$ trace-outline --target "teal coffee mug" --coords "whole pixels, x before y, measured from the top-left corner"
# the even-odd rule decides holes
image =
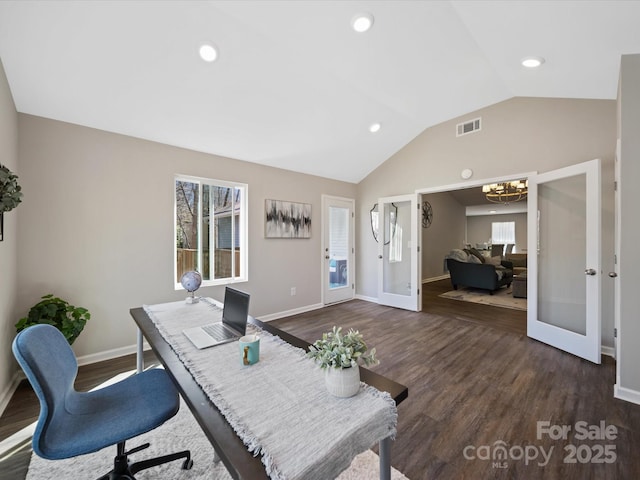
[[[260,339],[257,335],[253,334],[254,335],[246,335],[240,338],[239,342],[241,359],[242,365],[253,365],[259,361],[260,345]]]

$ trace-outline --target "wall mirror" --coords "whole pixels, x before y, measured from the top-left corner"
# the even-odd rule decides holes
[[[385,222],[388,221],[389,223],[389,229],[384,231],[390,231],[390,237],[388,240],[383,238],[384,246],[390,243],[390,238],[393,237],[395,233],[397,218],[397,207],[395,204],[391,203],[387,218],[385,218]],[[380,219],[377,202],[370,211],[370,218],[372,233],[375,240],[379,242],[380,232],[379,228],[380,224]]]

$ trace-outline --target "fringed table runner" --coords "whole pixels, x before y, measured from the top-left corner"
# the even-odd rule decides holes
[[[362,383],[358,395],[347,399],[334,397],[326,391],[323,372],[302,350],[252,325],[248,325],[247,332],[260,335],[260,359],[256,365],[242,366],[238,343],[234,342],[198,351],[182,332],[185,328],[203,325],[221,320],[222,310],[209,299],[201,299],[198,303],[186,305],[185,301],[143,306],[145,310],[160,332],[201,387],[224,416],[253,455],[261,455],[267,474],[275,480],[312,479],[324,480],[334,478],[349,466],[353,458],[386,437],[394,437],[396,432],[397,412],[395,403],[389,394]]]

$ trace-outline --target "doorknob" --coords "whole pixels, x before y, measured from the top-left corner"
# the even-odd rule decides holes
[[[597,273],[595,269],[589,268],[585,270],[585,274],[588,275],[593,276]]]
[[[614,278],[615,278],[619,275],[615,272],[609,272],[609,277]]]

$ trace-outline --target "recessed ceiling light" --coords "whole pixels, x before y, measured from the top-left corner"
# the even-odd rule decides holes
[[[495,210],[490,210],[489,212],[490,214],[494,214],[498,212]]]
[[[521,60],[521,64],[525,67],[530,68],[536,68],[542,65],[545,61],[545,59],[541,57],[526,57]]]
[[[374,17],[369,13],[362,13],[353,17],[351,23],[352,27],[355,31],[359,33],[363,33],[369,30],[372,26],[374,21]]]
[[[200,46],[199,50],[199,54],[202,59],[206,62],[214,62],[218,57],[218,52],[215,46],[209,43],[205,43]]]
[[[379,123],[374,123],[370,125],[369,130],[371,133],[375,133],[379,131],[381,128],[381,124]]]

